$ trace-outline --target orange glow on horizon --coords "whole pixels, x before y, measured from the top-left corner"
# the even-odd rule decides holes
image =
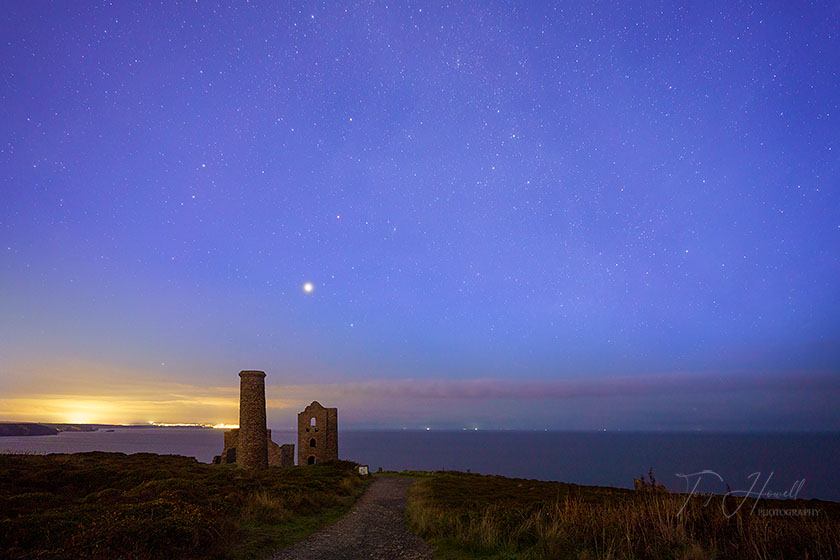
[[[239,429],[239,424],[226,424],[222,423],[218,424],[196,423],[166,423],[150,421],[148,424],[158,427],[197,427],[219,429]]]
[[[102,397],[87,398],[67,395],[44,395],[0,399],[0,408],[4,411],[3,420],[57,423],[129,425],[134,424],[185,425],[183,418],[196,419],[189,425],[204,425],[209,427],[232,424],[228,421],[238,415],[238,400],[234,398],[170,398],[163,400],[149,400],[144,398]],[[161,419],[150,423],[148,417]]]
[[[179,387],[164,387],[156,390],[147,386],[128,388],[124,386],[116,388],[118,395],[110,395],[96,394],[41,394],[5,395],[0,398],[0,421],[82,424],[135,425],[151,424],[162,426],[201,426],[222,429],[238,429],[239,403],[237,387]],[[267,399],[268,410],[295,410],[301,405],[300,401],[287,399]]]

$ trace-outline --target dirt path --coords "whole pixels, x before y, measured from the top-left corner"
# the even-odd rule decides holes
[[[405,505],[408,487],[415,483],[413,479],[405,477],[381,477],[374,482],[348,513],[334,525],[315,534],[294,546],[276,553],[270,560],[346,560],[363,559],[392,560],[433,560],[433,554],[428,544],[409,531],[404,519]]]

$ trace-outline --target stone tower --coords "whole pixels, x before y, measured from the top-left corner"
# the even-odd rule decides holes
[[[240,467],[252,469],[263,469],[268,467],[268,450],[267,443],[265,385],[264,381],[266,374],[262,371],[250,371],[246,370],[240,372],[240,416],[236,458],[236,462]]]
[[[338,459],[338,437],[337,408],[326,408],[316,401],[314,401],[298,414],[298,466],[317,464]]]
[[[263,447],[268,467],[294,467],[294,444],[279,445],[272,441],[271,430],[266,429],[266,416],[264,383],[265,373],[260,371],[243,371],[239,374],[241,379],[240,400],[240,425],[244,428],[240,435],[240,429],[227,430],[224,434],[224,447],[221,455],[213,457],[213,464],[237,464],[242,467],[251,468],[265,468],[265,461],[258,447],[260,438],[264,441]],[[245,439],[240,447],[240,436]]]

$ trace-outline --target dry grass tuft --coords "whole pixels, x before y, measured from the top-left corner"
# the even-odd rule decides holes
[[[263,490],[250,495],[243,510],[243,517],[247,520],[262,524],[267,524],[272,525],[286,522],[291,516],[292,512],[285,507],[283,501],[278,496],[274,495],[267,491]]]
[[[840,558],[840,504],[828,502],[770,502],[764,499],[759,507],[822,508],[820,514],[813,516],[762,517],[751,512],[754,501],[749,500],[729,518],[721,508],[722,498],[707,505],[704,499],[693,499],[684,507],[686,496],[661,492],[643,492],[448,473],[419,481],[410,492],[407,515],[414,530],[445,548],[538,559],[570,558],[629,559],[672,558],[686,560],[717,558],[740,558],[746,560]]]

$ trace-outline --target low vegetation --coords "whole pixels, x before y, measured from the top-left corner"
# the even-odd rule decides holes
[[[343,516],[368,483],[356,474],[354,463],[344,462],[306,467],[276,468],[250,473],[231,466],[206,465],[183,456],[92,452],[73,454],[35,455],[0,454],[0,558],[106,558],[110,559],[185,558],[258,558],[304,537]]]
[[[651,487],[635,491],[460,473],[439,473],[421,478],[409,492],[407,517],[414,530],[436,546],[438,558],[543,559],[749,559],[811,559],[840,558],[840,504],[813,500],[781,501],[763,499],[753,512],[754,500],[748,499],[730,518],[723,513],[723,496],[708,498],[694,497],[686,503],[686,495],[668,493]],[[772,516],[760,516],[758,508],[801,509],[820,510],[816,515],[796,516],[782,513]],[[724,507],[731,514],[744,498],[729,497]]]

